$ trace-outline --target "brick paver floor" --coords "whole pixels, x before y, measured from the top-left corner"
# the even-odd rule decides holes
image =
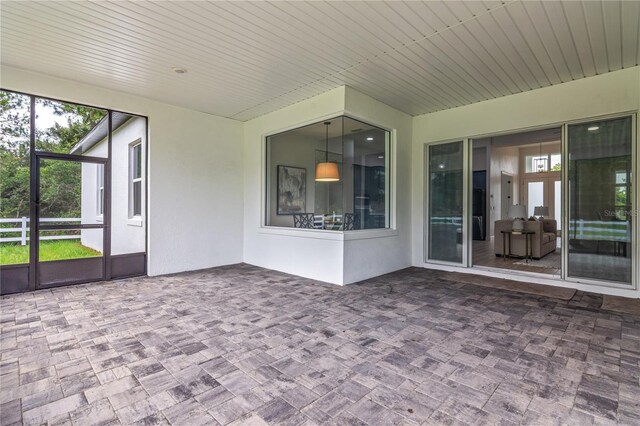
[[[412,268],[355,285],[340,287],[246,265],[237,265],[192,273],[84,285],[1,297],[0,411],[2,424],[169,424],[178,425],[219,424],[511,424],[640,424],[640,317],[599,310],[602,297],[578,291],[570,301],[458,283],[448,273]]]

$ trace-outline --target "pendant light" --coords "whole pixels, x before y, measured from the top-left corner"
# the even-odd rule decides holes
[[[547,161],[547,159],[543,159],[542,156],[542,143],[540,143],[539,146],[539,156],[537,160],[535,161],[536,165],[536,172],[540,173],[546,171],[545,168],[545,164]]]
[[[315,181],[324,182],[334,182],[339,181],[339,173],[337,163],[328,161],[328,135],[329,125],[332,123],[327,121],[323,123],[326,127],[326,141],[325,158],[325,162],[319,163],[317,164],[316,169]]]

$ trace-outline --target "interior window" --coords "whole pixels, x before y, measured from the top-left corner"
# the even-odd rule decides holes
[[[389,159],[390,131],[344,116],[335,118],[267,137],[267,191],[266,222],[267,226],[290,227],[324,230],[346,231],[389,227]]]

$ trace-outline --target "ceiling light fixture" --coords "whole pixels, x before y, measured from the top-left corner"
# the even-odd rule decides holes
[[[589,131],[593,131],[591,132],[599,130],[599,126],[595,125],[597,126],[591,126],[586,129]]]
[[[187,73],[187,69],[180,67],[172,67],[172,71],[177,74],[185,74]]]
[[[385,157],[383,155],[379,155],[378,157],[379,159],[383,159]]]
[[[323,123],[326,127],[326,139],[325,162],[316,164],[316,172],[315,181],[324,182],[334,182],[339,181],[339,173],[337,163],[328,161],[328,134],[329,126],[332,123],[328,121]]]
[[[375,139],[372,137],[367,137],[366,140],[368,141],[372,141]]]
[[[540,143],[539,146],[539,157],[533,161],[536,165],[536,172],[540,173],[542,172],[546,172],[547,170],[546,169],[547,157],[542,158],[542,143]]]

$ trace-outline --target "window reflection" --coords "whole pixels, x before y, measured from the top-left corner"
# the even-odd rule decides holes
[[[632,261],[631,239],[633,210],[631,181],[632,163],[631,156],[632,150],[631,117],[569,126],[569,266],[568,271],[570,276],[631,283]]]
[[[428,226],[429,244],[429,259],[460,263],[462,259],[463,170],[463,149],[462,142],[449,143],[429,146],[429,222]]]

